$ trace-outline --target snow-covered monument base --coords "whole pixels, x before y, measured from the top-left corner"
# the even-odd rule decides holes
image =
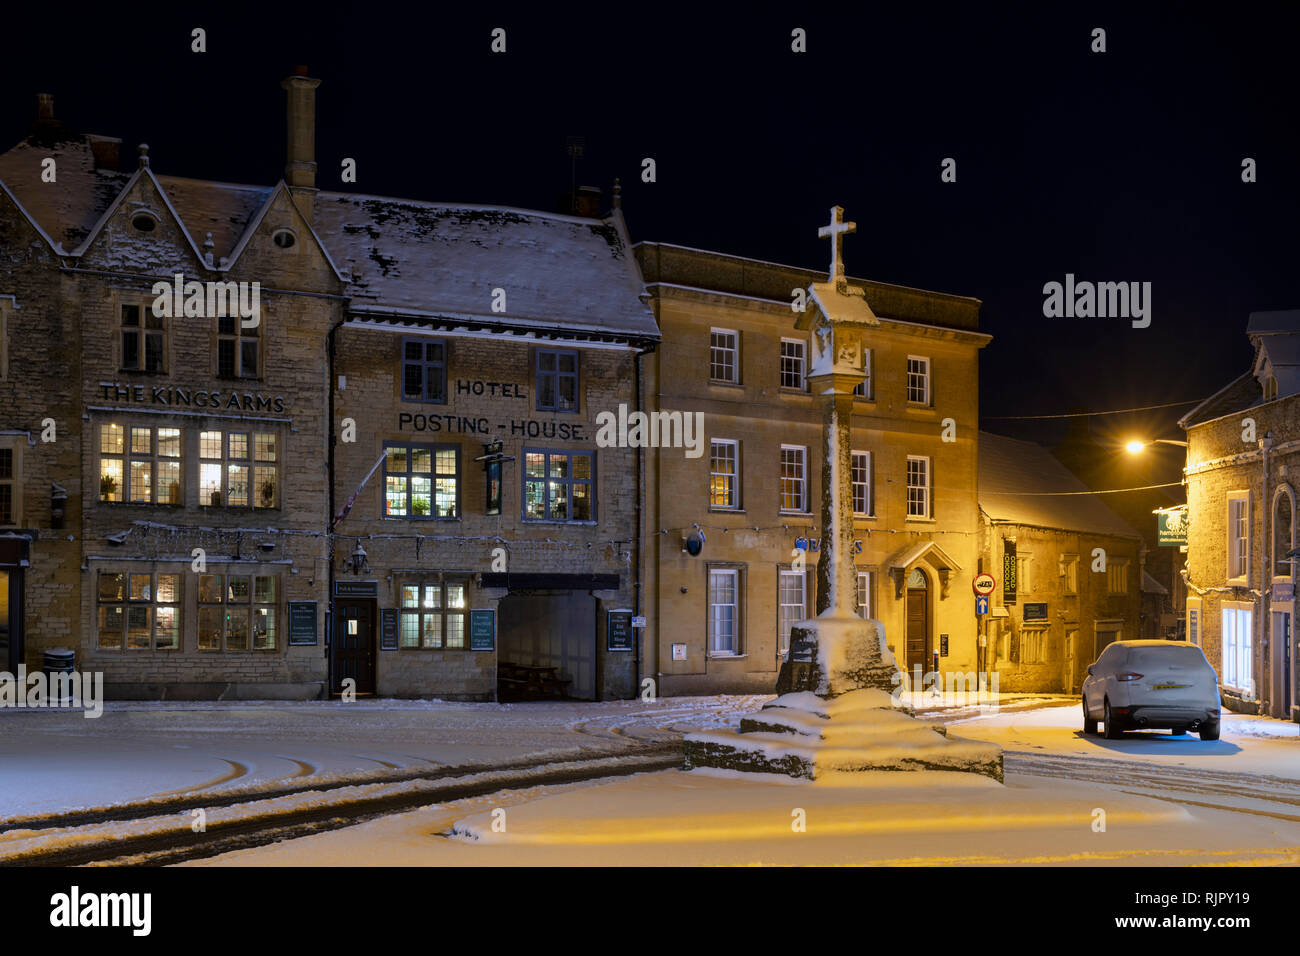
[[[832,775],[878,770],[897,771],[956,771],[980,774],[1003,781],[1003,755],[999,746],[950,736],[944,726],[917,719],[911,709],[896,702],[893,693],[902,683],[893,656],[883,641],[884,629],[878,621],[824,616],[793,627],[790,650],[778,676],[778,696],[755,715],[742,719],[738,730],[689,734],[684,741],[686,770],[704,767],[756,773],[773,773],[814,780]]]

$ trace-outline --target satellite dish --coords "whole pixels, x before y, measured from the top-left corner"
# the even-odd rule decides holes
[[[703,532],[697,529],[691,532],[686,538],[684,542],[684,550],[691,556],[698,556],[702,551],[706,538]]]

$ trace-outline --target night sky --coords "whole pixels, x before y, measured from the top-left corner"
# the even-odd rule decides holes
[[[995,337],[982,358],[982,410],[986,417],[1119,408],[1205,397],[1245,370],[1251,355],[1243,330],[1250,311],[1300,307],[1296,282],[1300,189],[1294,5],[1224,6],[1216,17],[1191,18],[1176,4],[1002,11],[984,6],[861,5],[850,17],[797,4],[735,7],[731,17],[687,7],[629,3],[599,7],[467,4],[381,15],[381,4],[307,5],[311,21],[294,22],[272,4],[241,14],[214,4],[148,13],[144,5],[99,5],[87,13],[25,4],[0,65],[0,140],[24,138],[38,91],[54,92],[56,115],[73,129],[123,137],[125,157],[147,140],[157,173],[272,185],[284,165],[284,95],[278,81],[303,62],[318,79],[318,181],[323,187],[430,200],[554,208],[571,180],[566,136],[586,137],[579,184],[624,183],[624,211],[633,236],[824,269],[829,245],[815,235],[835,203],[859,224],[844,253],[852,275],[981,298],[983,328]],[[1153,324],[1134,330],[1126,319],[1044,319],[1042,286],[1069,273],[1083,280],[1152,282]],[[1187,407],[1132,418],[1092,420],[1105,435],[1141,429],[1181,438],[1173,422]],[[1051,443],[1065,436],[1064,425],[1021,425],[988,417],[988,428]],[[358,159],[358,185],[338,184],[339,162],[345,155]],[[507,28],[507,55],[489,53],[490,30]],[[190,53],[190,29],[207,29],[208,53]],[[807,29],[809,53],[790,52],[790,30]],[[1107,29],[1107,53],[1090,53],[1092,28]],[[640,182],[641,158],[657,160],[658,182]],[[957,183],[939,181],[944,157],[957,159]],[[1241,182],[1241,161],[1258,161],[1258,183]]]

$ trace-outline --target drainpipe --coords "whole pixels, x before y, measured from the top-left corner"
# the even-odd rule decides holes
[[[1269,586],[1272,572],[1269,543],[1269,521],[1271,510],[1268,494],[1268,472],[1269,452],[1275,444],[1270,431],[1257,442],[1261,450],[1262,470],[1261,529],[1260,618],[1257,629],[1258,691],[1259,711],[1262,716],[1267,714],[1270,695],[1268,685],[1264,679],[1268,626],[1269,604]]]
[[[643,472],[644,464],[642,447],[639,443],[635,448],[634,509],[633,567],[634,615],[639,617],[642,612],[642,558],[641,554],[644,488]],[[635,410],[643,411],[641,364],[642,357],[655,351],[655,346],[651,345],[637,351],[634,357],[634,392]],[[631,700],[638,699],[641,683],[641,633],[646,629],[633,627],[634,647],[634,683]]]
[[[337,386],[336,369],[336,333],[346,320],[346,315],[331,327],[327,336],[328,356],[328,417],[326,422],[328,494],[328,510],[325,529],[328,546],[328,562],[326,616],[324,642],[327,661],[327,682],[324,699],[329,700],[332,693],[333,681],[332,639],[334,626],[335,540],[333,532],[333,519],[336,512],[336,480],[335,390]]]

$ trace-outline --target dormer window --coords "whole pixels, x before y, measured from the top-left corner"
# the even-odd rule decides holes
[[[152,213],[144,212],[138,212],[131,218],[131,225],[137,231],[143,233],[151,233],[157,227],[159,220]]]
[[[291,249],[296,243],[296,236],[290,229],[279,229],[274,232],[272,236],[272,240],[275,246],[281,249]]]

